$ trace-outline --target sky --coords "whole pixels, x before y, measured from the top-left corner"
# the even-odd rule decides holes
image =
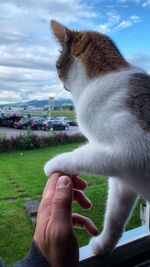
[[[11,0],[0,0],[0,104],[5,103],[22,102],[35,99],[38,100],[47,99],[51,96],[58,98],[66,97],[70,99],[70,93],[65,91],[60,80],[58,79],[55,65],[59,52],[60,47],[53,34],[50,28],[50,20],[55,19],[69,28],[76,30],[95,30],[108,35],[113,39],[122,53],[130,63],[138,66],[150,73],[150,36],[149,32],[150,22],[150,0],[108,0],[106,1],[100,0]]]

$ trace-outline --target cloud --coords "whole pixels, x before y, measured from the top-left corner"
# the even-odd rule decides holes
[[[63,87],[62,83],[58,80],[56,72],[34,69],[19,68],[5,67],[0,67],[0,83],[1,93],[0,97],[1,101],[4,101],[4,98],[8,98],[7,101],[10,102],[14,102],[15,94],[16,96],[16,101],[25,101],[35,99],[47,99],[51,95],[56,97],[64,95],[65,97],[69,97],[70,93],[66,92]]]
[[[81,29],[85,29],[89,28],[98,30],[104,33],[114,33],[129,28],[138,23],[141,22],[141,18],[134,13],[126,15],[126,13],[122,14],[118,8],[121,4],[121,3],[125,5],[132,2],[140,4],[144,7],[148,7],[150,0],[117,0],[111,1],[110,5],[103,0],[85,1],[87,0],[20,0],[0,0],[0,23],[1,27],[0,36],[0,101],[7,101],[9,102],[16,101],[48,98],[49,95],[60,96],[64,95],[66,97],[70,96],[70,94],[65,92],[61,83],[58,78],[55,68],[55,64],[58,54],[59,45],[53,36],[49,26],[50,19],[54,19],[59,21],[70,28]],[[142,61],[144,66],[146,64]]]
[[[109,22],[113,24],[117,24],[121,19],[121,17],[117,12],[116,10],[116,12],[112,11],[110,11],[106,13],[107,17]]]
[[[146,0],[148,1],[143,1],[143,2],[142,6],[145,7],[150,7],[150,0]]]
[[[140,52],[138,53],[136,53],[129,57],[128,60],[131,64],[138,66],[142,68],[148,72],[149,74],[150,72],[150,55],[144,54]]]
[[[136,15],[132,15],[127,18],[129,19],[124,20],[121,16],[117,11],[106,12],[106,22],[102,24],[100,24],[97,28],[97,30],[103,33],[116,32],[132,26],[137,23],[141,22],[141,18],[140,17]],[[125,0],[120,0],[123,1]]]
[[[22,47],[24,46],[18,47],[20,46],[16,47],[5,45],[4,45],[0,47],[0,65],[3,66],[13,67],[24,68],[34,69],[49,70],[51,65],[51,68],[53,64],[56,59],[56,55],[51,53],[48,49],[43,47],[38,46]]]
[[[118,0],[117,3],[121,4],[119,3],[124,4],[128,4],[132,3],[141,5],[143,8],[148,7],[150,7],[150,0]]]
[[[33,19],[36,18],[45,20],[49,20],[48,21],[52,18],[58,19],[64,22],[64,23],[69,22],[77,22],[79,18],[88,18],[92,17],[96,15],[96,13],[89,8],[88,4],[82,1],[78,0],[50,0],[52,1],[46,0],[37,0],[39,1],[31,0],[27,1],[23,0],[22,1],[18,0],[5,0],[5,4],[2,0],[0,3],[2,6],[3,12],[3,16],[5,16],[8,18],[9,15],[12,19],[12,15],[16,15],[17,17],[21,17],[22,13]]]
[[[128,20],[124,20],[122,21],[117,25],[116,26],[114,30],[116,31],[130,27],[139,22],[141,22],[141,20],[139,16],[137,16],[133,15],[129,17]]]
[[[6,100],[8,96],[8,101],[14,101],[16,95],[16,101],[21,100],[27,100],[35,98],[45,98],[52,94],[56,96],[63,94],[66,96],[66,94],[61,83],[58,78],[55,68],[55,62],[58,55],[58,46],[49,29],[49,21],[53,18],[65,24],[71,24],[76,23],[76,25],[82,25],[91,18],[96,17],[96,12],[91,9],[85,2],[78,0],[29,0],[30,1],[22,0],[0,0],[0,11],[1,15],[0,20],[1,27],[0,36],[0,88],[1,92],[0,97],[0,102]]]
[[[123,3],[124,4],[128,2],[130,0],[120,0],[116,1],[119,3]]]

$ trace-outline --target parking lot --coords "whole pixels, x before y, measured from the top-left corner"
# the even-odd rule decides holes
[[[0,135],[6,135],[6,137],[10,138],[12,136],[14,137],[19,135],[22,134],[22,135],[26,133],[27,131],[28,130],[17,129],[5,127],[0,127]],[[58,133],[59,132],[65,132],[70,135],[77,133],[81,132],[80,131],[78,127],[76,126],[71,126],[70,125],[69,130],[63,131],[64,130],[60,131],[54,131]],[[37,130],[33,131],[34,134],[41,136],[41,135],[46,136],[44,135],[49,135],[49,131]]]

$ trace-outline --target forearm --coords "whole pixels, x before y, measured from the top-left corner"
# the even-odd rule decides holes
[[[32,245],[31,243],[31,247],[27,256],[21,261],[16,263],[16,264],[9,266],[10,267],[50,267],[49,263],[47,261],[43,255],[42,254],[37,245],[35,241],[33,239]],[[0,262],[0,267],[6,267],[1,261]]]

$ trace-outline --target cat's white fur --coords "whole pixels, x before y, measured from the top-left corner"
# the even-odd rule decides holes
[[[133,66],[120,70],[120,71],[104,75],[91,79],[87,78],[85,69],[80,60],[76,59],[73,64],[69,72],[65,85],[72,93],[76,111],[78,123],[81,130],[88,140],[87,144],[71,152],[59,155],[47,162],[44,168],[46,175],[49,176],[55,171],[61,171],[67,174],[78,174],[83,173],[109,176],[109,190],[103,231],[100,236],[93,238],[90,243],[95,253],[103,254],[113,249],[121,236],[124,228],[138,195],[141,194],[150,202],[150,166],[149,162],[150,156],[150,134],[146,135],[133,116],[127,109],[124,103],[128,93],[128,81],[132,74],[139,72],[144,73],[144,71],[140,70]]]

